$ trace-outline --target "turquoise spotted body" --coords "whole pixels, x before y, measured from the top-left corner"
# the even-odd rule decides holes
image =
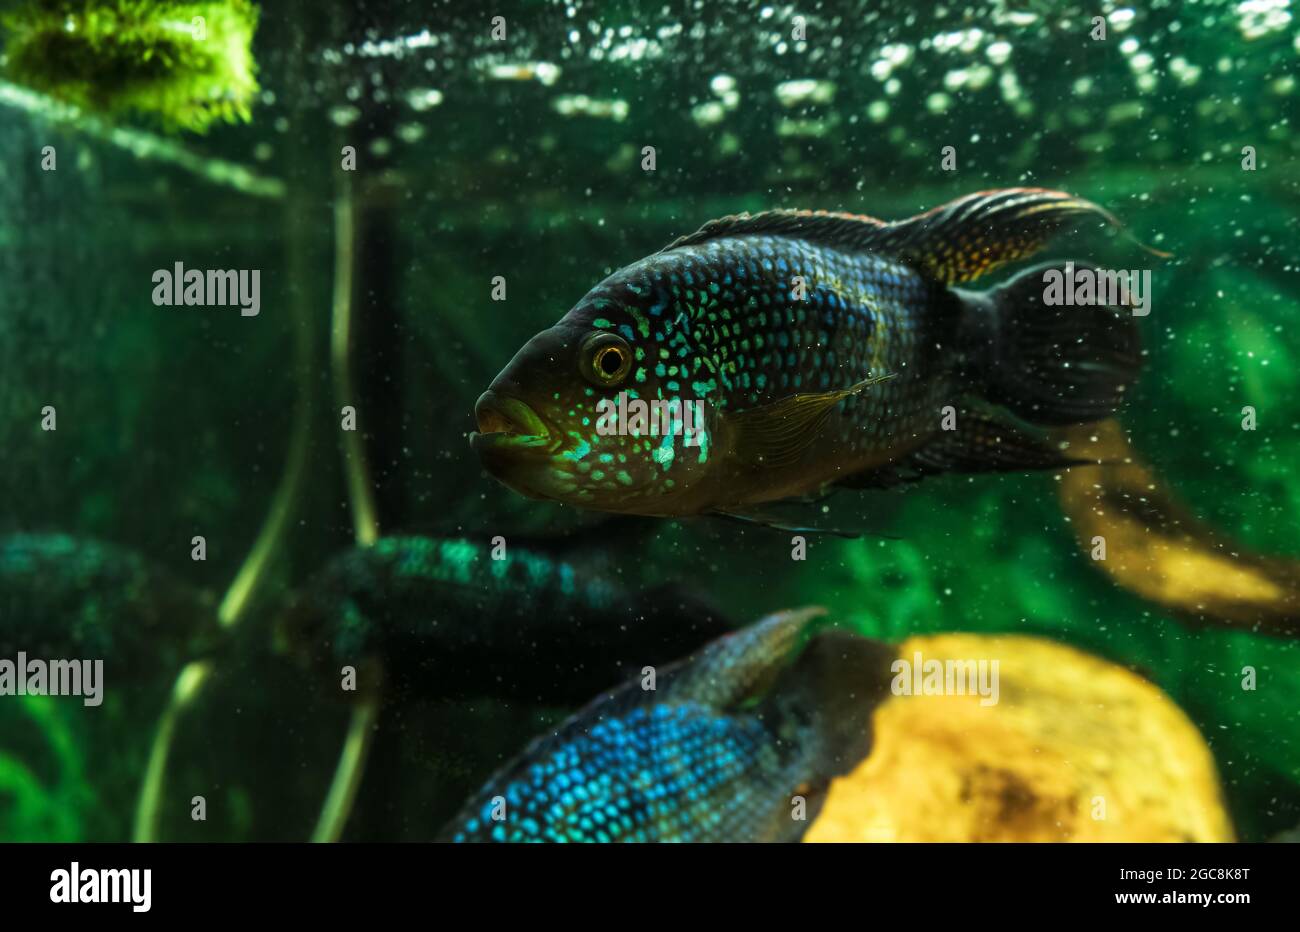
[[[778,614],[706,646],[691,659],[660,671],[652,689],[643,674],[594,702],[552,734],[540,738],[492,778],[441,833],[442,840],[496,842],[793,841],[801,837],[818,811],[831,778],[854,767],[869,750],[871,708],[887,690],[890,650],[841,632],[813,632],[816,610]]]
[[[956,309],[943,289],[901,262],[874,255],[854,255],[787,237],[747,236],[719,239],[656,254],[619,271],[598,285],[553,330],[558,335],[608,330],[625,340],[633,356],[626,382],[608,389],[556,376],[565,389],[544,396],[530,390],[525,400],[547,424],[561,426],[562,452],[518,477],[525,493],[640,513],[689,513],[739,497],[749,502],[779,499],[856,472],[909,450],[938,427],[939,402],[954,396],[941,339]],[[829,415],[821,436],[793,464],[756,473],[729,462],[724,415],[764,406],[792,395],[843,390],[863,380],[886,375],[892,379],[841,401]],[[600,434],[598,402],[622,391],[639,400],[703,401],[706,425],[700,444],[688,447],[683,436],[641,433]]]
[[[764,823],[765,800],[785,801],[792,788],[777,749],[756,721],[735,722],[697,703],[674,703],[634,709],[624,715],[602,721],[540,759],[490,798],[451,836],[454,841],[638,842],[659,841],[706,841],[714,839],[720,826],[730,826],[757,816]],[[505,811],[507,818],[494,821],[493,811]]]
[[[842,389],[873,375],[894,374],[899,377],[868,394],[846,398],[833,433],[855,450],[888,443],[890,435],[916,428],[915,416],[929,392],[916,392],[916,379],[903,378],[924,356],[922,338],[935,329],[921,312],[943,291],[900,262],[873,255],[854,255],[784,237],[752,236],[720,239],[657,254],[614,274],[587,297],[596,309],[608,302],[619,306],[633,323],[605,321],[638,351],[633,383],[649,385],[642,394],[701,398],[721,412],[759,407],[788,395]]]

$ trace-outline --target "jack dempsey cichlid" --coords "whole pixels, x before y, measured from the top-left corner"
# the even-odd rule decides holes
[[[1140,370],[1141,352],[1133,316],[1125,307],[1052,306],[1044,301],[1044,273],[1065,268],[1064,262],[1031,270],[994,289],[978,293],[954,287],[1040,250],[1054,234],[1088,218],[1119,226],[1108,212],[1089,201],[1046,189],[1014,188],[972,194],[905,221],[889,222],[843,213],[780,210],[722,218],[604,279],[559,321],[524,345],[478,400],[472,445],[490,474],[521,494],[606,511],[658,516],[721,514],[754,519],[764,502],[815,500],[839,487],[884,487],[938,473],[1053,469],[1073,463],[1039,428],[1094,421],[1112,414]]]

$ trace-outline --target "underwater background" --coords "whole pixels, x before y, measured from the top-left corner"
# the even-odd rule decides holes
[[[104,656],[131,656],[96,709],[60,697],[0,697],[0,840],[301,840],[311,835],[355,714],[336,686],[283,651],[275,628],[286,599],[372,533],[485,542],[497,536],[615,581],[627,600],[670,582],[740,624],[784,608],[819,604],[859,634],[889,642],[935,632],[1038,634],[1144,675],[1185,711],[1211,750],[1237,838],[1264,841],[1300,824],[1300,659],[1291,561],[1300,560],[1300,386],[1296,63],[1300,30],[1285,0],[1138,4],[618,2],[276,3],[145,3],[142,18],[254,23],[249,55],[223,48],[213,62],[168,61],[224,88],[202,118],[168,100],[162,77],[144,91],[88,93],[128,67],[108,52],[139,53],[121,24],[64,60],[54,39],[36,56],[20,55],[86,3],[6,3],[0,132],[0,535],[64,536],[119,547],[195,593],[192,611],[171,610],[143,631],[138,616],[164,586],[146,579],[130,598],[109,597],[114,579],[81,580],[76,609],[52,596],[62,577],[13,558],[0,589],[0,627],[23,632],[30,604],[74,610]],[[1023,185],[1058,188],[1102,204],[1170,260],[1157,261],[1122,238],[1093,232],[1056,251],[1153,271],[1152,313],[1141,322],[1148,367],[1118,417],[1136,454],[1204,525],[1273,561],[1283,607],[1256,624],[1131,591],[1088,559],[1054,474],[946,476],[893,492],[842,492],[824,505],[833,524],[864,528],[863,538],[810,537],[807,561],[791,562],[789,533],[710,520],[621,519],[522,498],[489,479],[468,447],[475,400],[522,343],[557,319],[602,277],[720,216],[784,206],[903,218],[975,190]],[[429,840],[500,765],[583,703],[579,697],[500,687],[533,661],[528,597],[484,602],[470,583],[450,591],[439,624],[489,632],[509,657],[484,685],[440,696],[393,688],[369,728],[368,758],[342,838]],[[154,306],[151,273],[180,261],[188,267],[261,269],[261,309]],[[138,802],[181,666],[203,655],[205,680],[172,736],[164,802],[143,832]],[[356,434],[339,431],[341,405],[361,412]],[[207,820],[190,818],[195,795],[206,797]],[[357,172],[341,169],[344,146],[354,146]],[[642,170],[642,147],[655,146],[656,170]],[[506,300],[492,300],[493,276],[506,277]],[[1095,15],[1106,17],[1106,39],[1090,38]],[[57,410],[57,431],[41,428],[46,405]],[[1258,428],[1242,430],[1243,407],[1256,409]],[[956,169],[941,168],[943,147],[955,148]],[[5,658],[24,642],[0,636]]]

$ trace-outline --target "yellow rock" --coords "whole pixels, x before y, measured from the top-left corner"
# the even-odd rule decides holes
[[[1233,841],[1233,831],[1224,808],[1212,755],[1194,725],[1160,689],[1127,670],[1077,650],[1035,637],[952,634],[911,638],[900,646],[901,659],[997,661],[997,703],[982,705],[980,695],[890,696],[874,714],[874,750],[854,772],[833,782],[825,806],[805,837],[805,841]]]

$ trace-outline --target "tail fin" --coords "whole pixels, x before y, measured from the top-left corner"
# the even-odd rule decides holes
[[[1097,304],[1049,304],[1044,300],[1050,282],[1063,283],[1071,270],[1076,277],[1097,271],[1086,263],[1048,263],[1028,270],[979,299],[990,314],[980,322],[986,346],[980,366],[986,386],[985,397],[1035,425],[1054,426],[1091,422],[1110,416],[1119,406],[1126,392],[1139,376],[1142,361],[1139,333],[1130,308]]]

